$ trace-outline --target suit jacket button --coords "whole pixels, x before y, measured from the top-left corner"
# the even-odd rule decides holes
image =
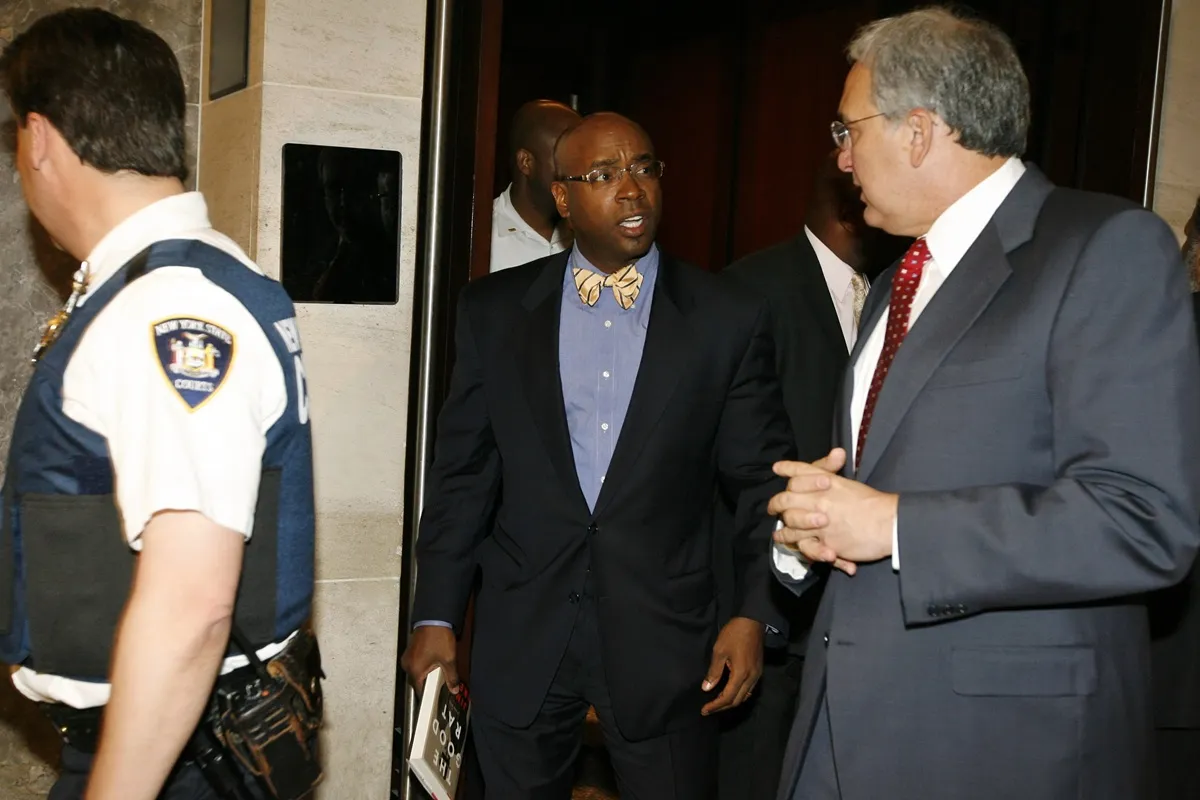
[[[823,643],[825,647],[828,647],[829,643],[829,635],[826,633],[823,637]]]
[[[580,598],[580,593],[573,591],[568,595],[568,599],[571,604],[575,604],[579,602]]]
[[[598,526],[594,524],[590,524],[587,529],[587,533],[590,535],[596,535],[598,532]]]
[[[927,613],[931,616],[935,617],[941,615],[941,609],[938,605],[934,604],[930,604],[927,608]]]

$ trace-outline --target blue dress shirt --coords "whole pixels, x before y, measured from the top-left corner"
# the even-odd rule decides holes
[[[576,248],[572,250],[564,277],[559,336],[559,369],[567,421],[579,484],[590,510],[594,509],[629,406],[643,351],[660,256],[654,245],[649,252],[635,263],[643,278],[640,292],[630,309],[622,309],[610,288],[602,288],[599,299],[593,307],[580,301],[571,270],[580,267],[598,272]]]

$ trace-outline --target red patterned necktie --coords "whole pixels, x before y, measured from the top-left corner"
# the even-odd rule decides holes
[[[872,378],[860,425],[855,456],[855,469],[860,464],[868,432],[879,393],[897,352],[908,331],[911,306],[920,283],[923,270],[930,256],[924,237],[914,241],[906,253],[899,267],[893,275],[889,308],[884,344]]]

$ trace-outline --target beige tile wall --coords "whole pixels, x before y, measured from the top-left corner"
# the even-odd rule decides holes
[[[338,0],[334,2],[315,2],[311,0],[271,0],[268,7],[264,79],[270,83],[347,91],[396,97],[420,98],[423,82],[426,0]]]
[[[200,170],[198,187],[206,197],[213,226],[231,237],[253,258],[256,252],[263,87],[261,83],[202,105],[199,151]]]
[[[1160,132],[1154,208],[1174,227],[1182,242],[1182,228],[1200,196],[1200,0],[1174,0],[1168,52],[1162,123]]]
[[[325,741],[328,779],[323,798],[386,797],[389,778],[399,590],[401,524],[416,207],[416,185],[420,124],[420,100],[304,86],[267,83],[263,86],[263,104],[258,261],[268,274],[279,273],[281,154],[284,143],[295,142],[401,150],[404,173],[401,212],[401,302],[394,306],[300,305],[299,310],[312,408],[318,518],[316,603],[319,633],[330,658],[327,687],[329,726]],[[268,47],[266,76],[271,74],[271,51]],[[272,30],[273,5],[268,15],[268,38]]]
[[[208,77],[211,52],[208,40],[211,29],[211,2],[205,0],[203,21],[204,43],[200,83],[201,119],[199,131],[199,167],[198,188],[206,196],[212,225],[233,238],[252,258],[256,255],[262,107],[262,65],[266,0],[251,0],[249,62],[247,88],[213,101],[208,100]]]

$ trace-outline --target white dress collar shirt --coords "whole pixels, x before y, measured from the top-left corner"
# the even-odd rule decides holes
[[[925,265],[910,311],[909,328],[913,326],[946,280],[985,228],[1026,170],[1020,159],[1012,158],[955,202],[940,215],[925,236],[931,258]],[[887,309],[876,322],[854,364],[854,386],[851,404],[852,436],[847,448],[849,463],[854,463],[858,434],[871,381],[882,350],[888,315]]]
[[[530,262],[564,250],[565,244],[562,226],[556,228],[550,241],[546,240],[523,219],[512,204],[511,195],[511,184],[494,200],[493,209],[490,262],[490,273]]]

